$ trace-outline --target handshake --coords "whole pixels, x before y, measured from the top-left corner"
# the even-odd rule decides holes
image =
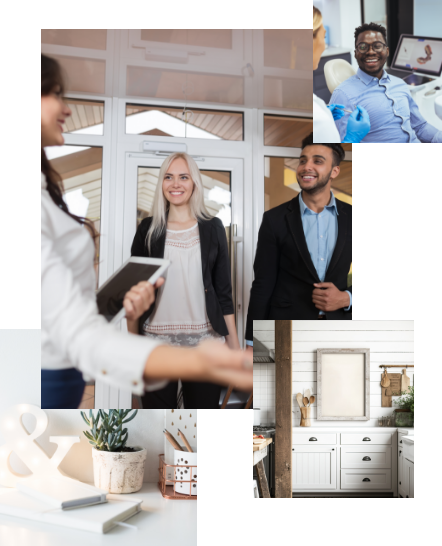
[[[345,112],[351,112],[351,114],[348,118],[347,127],[347,132],[342,143],[358,143],[367,135],[370,129],[370,122],[368,113],[364,107],[357,105],[355,110],[352,113],[350,110],[346,109],[344,105],[335,104],[331,104],[327,106],[332,114],[335,121],[341,119],[345,114]]]

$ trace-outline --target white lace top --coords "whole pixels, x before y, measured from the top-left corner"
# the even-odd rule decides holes
[[[224,342],[224,338],[214,331],[211,325],[206,312],[204,283],[203,285],[201,254],[198,223],[191,228],[180,231],[166,230],[166,236],[164,258],[171,261],[166,280],[163,286],[159,289],[154,310],[143,326],[144,335],[166,342],[171,345],[188,346],[194,346],[204,339],[215,338]]]

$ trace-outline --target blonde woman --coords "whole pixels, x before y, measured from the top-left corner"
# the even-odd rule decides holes
[[[334,121],[336,119],[340,119],[344,114],[343,105],[333,104],[327,106],[324,101],[314,94],[313,97],[313,130],[315,143],[337,143],[341,142],[340,136]],[[358,105],[348,119],[347,134],[342,142],[347,143],[359,143],[366,135],[370,129],[370,120],[367,112],[363,107]],[[313,7],[313,70],[317,70],[321,56],[325,49],[325,39],[326,31],[323,25],[322,14],[316,7]]]
[[[242,352],[229,350],[212,341],[193,349],[171,347],[154,340],[143,340],[119,331],[98,314],[95,296],[94,248],[95,230],[91,222],[70,213],[63,198],[62,178],[52,167],[45,154],[45,147],[64,145],[63,122],[72,113],[63,100],[63,79],[58,61],[42,55],[41,60],[41,245],[42,249],[41,268],[42,283],[41,298],[42,319],[41,324],[42,349],[41,408],[75,409],[80,404],[85,386],[84,377],[99,379],[110,385],[129,390],[140,395],[147,389],[163,388],[165,381],[182,379],[208,381],[226,385],[233,383],[245,390],[252,389],[252,363]],[[154,289],[162,285],[162,278],[154,287],[147,282],[139,283],[127,293],[124,302],[127,318],[134,320],[148,309],[154,300]]]
[[[155,303],[140,319],[128,322],[129,331],[177,346],[196,346],[204,339],[216,339],[227,344],[232,350],[240,348],[235,326],[227,241],[224,228],[220,219],[210,216],[205,206],[201,174],[195,162],[187,153],[176,153],[167,157],[161,167],[153,204],[152,216],[144,219],[139,226],[132,245],[132,256],[164,257],[171,260],[166,282],[158,291]],[[182,390],[185,408],[218,408],[221,387],[210,383],[182,381]],[[144,394],[143,408],[177,408],[178,383],[169,383],[166,388]]]

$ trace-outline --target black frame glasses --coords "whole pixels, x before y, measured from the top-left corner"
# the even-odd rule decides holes
[[[374,52],[379,52],[384,51],[384,50],[387,46],[387,45],[381,42],[377,41],[370,44],[368,44],[364,42],[357,44],[356,49],[361,53],[365,53],[370,51],[372,48]],[[368,46],[368,49],[364,50],[361,50],[360,47],[361,45]],[[376,46],[378,47],[379,45],[383,47],[376,50],[375,47]]]

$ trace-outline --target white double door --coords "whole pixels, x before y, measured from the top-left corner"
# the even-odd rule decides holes
[[[244,248],[246,244],[252,245],[253,236],[250,230],[245,230],[244,221],[244,162],[243,158],[210,157],[192,154],[202,174],[206,207],[212,215],[220,217],[225,227],[228,241],[232,280],[232,293],[238,334],[241,346],[243,344],[246,315],[247,309],[244,308],[244,287],[245,269],[248,278],[252,276],[252,263],[245,267],[244,260]],[[116,192],[115,215],[113,225],[113,241],[114,245],[112,264],[107,267],[107,277],[130,257],[130,250],[139,220],[151,214],[151,206],[156,185],[161,182],[158,178],[159,170],[165,157],[149,153],[125,152],[124,171],[120,168],[119,173],[124,172],[124,185],[118,185]],[[96,381],[95,408],[131,408],[131,393],[111,387]],[[252,199],[247,200],[251,205]]]

